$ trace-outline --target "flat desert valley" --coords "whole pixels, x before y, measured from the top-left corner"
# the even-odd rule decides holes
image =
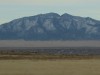
[[[51,60],[47,59],[46,60],[38,59],[0,59],[0,75],[100,75],[100,58],[96,59],[55,59]],[[16,40],[3,40],[1,41],[0,42],[0,47],[100,47],[100,41],[32,41]]]

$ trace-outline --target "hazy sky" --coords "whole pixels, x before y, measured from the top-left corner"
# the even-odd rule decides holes
[[[100,0],[0,0],[0,24],[11,21],[11,20],[22,17],[26,16],[30,16],[43,13],[55,12],[60,14],[67,13],[78,16],[88,17],[92,17],[92,18],[100,20]]]

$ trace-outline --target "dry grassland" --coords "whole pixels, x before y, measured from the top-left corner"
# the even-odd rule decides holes
[[[100,75],[100,60],[98,59],[93,59],[85,60],[87,59],[79,60],[26,60],[22,59],[24,60],[0,60],[0,75]]]

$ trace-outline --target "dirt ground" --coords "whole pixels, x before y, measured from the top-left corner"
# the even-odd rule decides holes
[[[100,60],[98,59],[93,59],[85,60],[87,59],[79,60],[26,60],[22,59],[24,60],[0,60],[0,75],[100,75]]]

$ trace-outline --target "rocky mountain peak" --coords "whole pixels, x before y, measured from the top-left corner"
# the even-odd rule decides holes
[[[59,14],[55,13],[49,13],[45,14],[41,14],[33,16],[20,18],[21,19],[16,19],[8,23],[7,23],[0,25],[0,39],[18,39],[35,40],[78,40],[95,39],[97,39],[95,40],[100,39],[100,21],[93,19],[89,17],[83,18],[85,17],[75,16],[71,15],[66,13],[60,16]]]

